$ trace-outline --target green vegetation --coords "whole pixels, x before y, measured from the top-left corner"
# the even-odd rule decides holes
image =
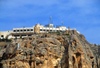
[[[20,39],[22,39],[22,36],[20,36]]]
[[[61,32],[57,31],[59,32],[56,32],[57,35],[61,35]]]

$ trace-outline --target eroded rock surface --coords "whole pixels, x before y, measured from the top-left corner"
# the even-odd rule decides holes
[[[87,42],[85,38],[82,34],[78,34],[77,31],[74,31],[70,30],[65,33],[60,35],[52,34],[37,34],[31,37],[27,38],[14,40],[9,44],[4,46],[5,47],[0,47],[0,68],[99,68],[99,64],[100,60],[99,61],[98,46],[96,45],[94,45]],[[17,46],[16,42],[20,44],[20,47]],[[95,49],[96,48],[98,49]]]

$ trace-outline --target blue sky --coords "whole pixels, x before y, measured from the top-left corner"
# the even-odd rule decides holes
[[[49,20],[49,17],[52,16],[53,24],[58,25],[56,26],[61,25],[61,23],[63,20],[64,26],[68,27],[69,25],[71,29],[72,28],[76,28],[80,33],[84,34],[87,40],[91,43],[93,43],[100,44],[100,0],[0,0],[0,31],[12,30],[14,28],[23,27],[23,26],[27,27],[31,27],[36,24],[39,23],[43,25],[48,24]]]

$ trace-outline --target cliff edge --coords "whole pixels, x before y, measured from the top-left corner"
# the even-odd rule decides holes
[[[22,39],[14,39],[11,43],[4,46],[0,46],[0,68],[99,68],[100,62],[99,58],[99,54],[100,54],[98,50],[100,50],[100,47],[96,45],[88,43],[85,38],[82,34],[80,34],[75,30],[69,30],[63,33],[55,33],[39,34],[35,34],[31,37],[27,37]],[[19,43],[20,46],[18,47],[16,43]]]

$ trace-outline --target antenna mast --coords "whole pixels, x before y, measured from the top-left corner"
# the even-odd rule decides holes
[[[52,17],[50,15],[50,19],[49,24],[52,24],[52,20],[51,19]]]
[[[63,25],[63,20],[62,22],[62,27]]]

